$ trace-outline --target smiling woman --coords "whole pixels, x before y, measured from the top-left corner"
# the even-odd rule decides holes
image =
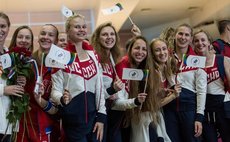
[[[32,52],[33,52],[33,40],[34,38],[32,30],[27,26],[21,26],[17,28],[14,33],[12,37],[11,42],[9,47],[9,51],[10,50],[15,47],[17,46],[18,47],[23,47],[27,49]]]
[[[21,97],[21,94],[24,94],[24,88],[20,85],[19,84],[17,85],[7,84],[7,79],[3,79],[3,68],[1,63],[0,65],[1,76],[0,79],[0,101],[5,103],[1,103],[0,106],[1,110],[0,119],[2,125],[0,127],[0,140],[4,142],[9,142],[13,140],[14,140],[15,136],[14,134],[12,140],[11,138],[13,127],[17,126],[17,122],[14,123],[14,126],[12,126],[9,122],[7,117],[11,104],[10,96],[12,98],[18,96],[16,97]],[[5,47],[4,44],[9,31],[10,23],[10,21],[8,17],[5,13],[1,12],[0,13],[0,53],[3,54],[7,52],[8,52],[8,48]],[[23,81],[19,79],[20,82]],[[14,79],[17,80],[18,80],[18,78]]]
[[[66,31],[69,40],[67,45],[65,49],[72,53],[76,53],[76,56],[72,64],[65,66],[65,69],[56,71],[52,75],[52,93],[51,91],[52,98],[56,104],[62,105],[59,108],[59,112],[61,116],[63,124],[63,128],[68,142],[80,142],[94,140],[102,141],[103,135],[103,129],[106,115],[105,114],[104,94],[102,90],[102,78],[99,66],[99,62],[97,56],[94,51],[93,47],[84,41],[87,35],[87,29],[86,22],[84,16],[78,14],[69,17],[66,22]]]

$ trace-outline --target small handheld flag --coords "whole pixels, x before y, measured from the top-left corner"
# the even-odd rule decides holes
[[[55,60],[55,61],[60,63],[66,65],[72,64],[75,58],[75,54],[73,53],[71,53],[68,51],[53,44],[52,44],[51,48],[47,56],[47,57],[52,59]]]
[[[34,90],[34,93],[38,95],[39,93],[39,88],[40,84],[42,81],[42,77],[40,76],[38,76],[36,82]]]
[[[48,57],[46,57],[45,60],[45,66],[48,67],[55,68],[59,68],[64,69],[65,67],[65,65],[58,62],[53,59],[52,59]]]
[[[68,18],[69,17],[73,15],[74,13],[74,12],[70,10],[70,9],[63,5],[61,11],[64,16]]]
[[[205,66],[206,61],[206,57],[202,56],[193,55],[189,55],[183,54],[183,64],[185,64],[187,66],[193,67],[204,68]]]
[[[109,8],[103,9],[102,10],[102,11],[104,15],[108,15],[116,13],[122,10],[123,8],[121,4],[119,3],[116,4],[116,5]]]
[[[8,68],[12,66],[12,60],[9,54],[7,53],[8,54],[4,54],[0,56],[0,61],[3,69],[4,69]]]
[[[37,78],[35,86],[34,91],[35,94],[39,95],[39,91],[40,85],[43,81],[43,68],[44,58],[45,54],[43,53],[42,53],[41,63],[41,67],[39,76]],[[41,95],[39,98],[39,102],[41,102]]]
[[[136,69],[128,68],[124,68],[123,70],[122,79],[125,80],[136,80],[138,81],[145,80],[149,73],[149,71],[147,70]]]
[[[110,59],[113,69],[115,73],[116,77],[118,77],[115,67],[115,64],[112,54],[110,54]]]
[[[130,21],[133,26],[134,24],[134,23],[130,16],[128,16],[128,18]]]

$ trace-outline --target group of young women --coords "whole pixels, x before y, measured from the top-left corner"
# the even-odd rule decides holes
[[[41,27],[38,37],[39,49],[32,54],[32,58],[36,61],[38,67],[33,68],[34,72],[29,79],[18,75],[18,79],[25,85],[7,85],[5,80],[1,77],[0,81],[0,104],[1,108],[0,133],[0,139],[5,142],[12,141],[10,136],[13,131],[17,131],[17,136],[15,141],[22,142],[65,142],[95,142],[99,141],[108,142],[138,142],[142,141],[147,142],[195,142],[199,141],[210,142],[217,142],[217,133],[220,133],[223,142],[229,142],[229,119],[225,118],[223,103],[224,97],[226,93],[224,88],[226,83],[221,77],[220,68],[224,68],[224,74],[225,80],[230,81],[229,64],[223,56],[215,55],[211,50],[211,42],[208,34],[204,31],[199,31],[193,35],[193,30],[189,25],[183,24],[177,27],[173,34],[169,46],[167,40],[160,38],[153,39],[149,44],[135,24],[132,28],[133,38],[129,41],[127,54],[119,60],[119,36],[112,23],[108,22],[97,27],[92,36],[90,43],[86,41],[87,33],[87,25],[83,16],[78,14],[68,18],[66,22],[66,33],[62,33],[62,39],[58,40],[59,31],[53,24],[47,24]],[[20,96],[25,92],[29,93],[29,109],[24,114],[19,122],[19,128],[12,130],[6,117],[9,110],[10,102],[9,95]],[[49,51],[53,43],[77,55],[71,65],[65,65],[64,69],[46,67],[43,63],[44,57]],[[14,47],[21,47],[33,52],[33,34],[31,29],[27,26],[19,26],[14,33],[9,48],[10,52]],[[4,47],[4,43],[10,28],[10,21],[6,13],[0,12],[0,50],[1,54],[8,52],[8,48]],[[123,68],[131,68],[135,69],[148,70],[148,76],[144,81],[127,80],[122,79]],[[206,56],[206,68],[198,68],[187,66],[183,61],[183,54]],[[36,68],[43,81],[37,82]],[[39,84],[39,90],[35,94],[34,87]],[[4,71],[1,67],[1,73]],[[221,66],[218,64],[222,62]]]

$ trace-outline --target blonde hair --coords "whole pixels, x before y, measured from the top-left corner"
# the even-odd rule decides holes
[[[171,51],[172,49],[173,51],[174,45],[175,31],[175,29],[171,27],[167,27],[167,28],[163,30],[159,37],[159,38],[164,40],[169,44],[167,44]]]
[[[199,33],[203,33],[207,36],[208,40],[210,43],[210,45],[213,41],[212,37],[210,35],[207,31],[204,31],[203,29],[199,29],[195,31],[193,35],[194,36]],[[193,40],[194,40],[194,39],[193,38]]]
[[[84,16],[80,14],[78,14],[74,15],[76,14],[73,15],[69,17],[68,18],[66,21],[65,26],[66,34],[69,30],[71,25],[70,24],[71,21],[76,18],[80,18],[85,20],[85,17]]]

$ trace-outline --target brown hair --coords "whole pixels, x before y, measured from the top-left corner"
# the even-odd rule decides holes
[[[193,28],[188,24],[185,23],[180,25],[176,28],[175,33],[177,33],[179,28],[181,27],[185,27],[189,28],[191,32],[190,33],[192,37],[193,33]]]
[[[116,38],[116,42],[113,48],[111,48],[110,52],[112,55],[116,64],[117,61],[119,56],[120,51],[119,53],[119,44],[120,40],[118,34],[115,29],[115,28],[112,24],[111,22],[107,22],[105,23],[104,23],[100,25],[96,29],[93,34],[91,38],[91,43],[94,48],[97,52],[97,53],[99,56],[101,60],[102,66],[104,62],[105,63],[108,63],[109,59],[110,61],[109,55],[106,54],[106,51],[104,47],[102,47],[102,46],[99,39],[100,39],[100,35],[101,31],[104,27],[110,27],[114,30]]]
[[[56,35],[55,44],[57,44],[59,32],[58,28],[54,25],[52,24],[46,24],[43,26],[50,26],[54,28],[56,32]]]
[[[222,20],[218,21],[218,30],[220,34],[224,33],[226,28],[230,23],[230,20]]]
[[[32,53],[33,51],[34,46],[33,48],[33,42],[34,38],[33,33],[30,27],[29,27],[25,25],[22,26],[18,27],[15,31],[12,37],[11,42],[9,46],[9,50],[10,50],[16,46],[16,44],[17,36],[20,30],[24,29],[28,29],[30,31],[31,37],[31,47],[29,49]]]
[[[0,11],[0,17],[6,20],[8,26],[9,28],[11,24],[9,18],[5,13]]]
[[[143,103],[141,111],[140,110],[139,108],[135,108],[127,111],[128,117],[127,119],[130,120],[130,118],[134,118],[134,121],[139,121],[140,119],[140,112],[144,112],[149,111],[150,113],[150,115],[153,119],[153,124],[157,124],[157,123],[159,119],[157,112],[160,110],[159,98],[157,96],[157,92],[159,92],[160,84],[160,79],[157,75],[156,77],[156,71],[153,66],[152,55],[152,54],[149,47],[148,48],[148,43],[146,39],[145,38],[141,36],[136,36],[138,37],[134,37],[130,42],[130,45],[128,51],[128,56],[131,66],[131,68],[146,69],[150,70],[149,71],[149,75],[147,84],[146,93],[148,94],[144,103]],[[146,42],[147,48],[147,56],[145,60],[143,61],[138,65],[135,63],[134,59],[132,59],[131,53],[134,43],[140,39]],[[130,81],[130,86],[129,98],[136,98],[138,94],[144,91],[145,81]]]

